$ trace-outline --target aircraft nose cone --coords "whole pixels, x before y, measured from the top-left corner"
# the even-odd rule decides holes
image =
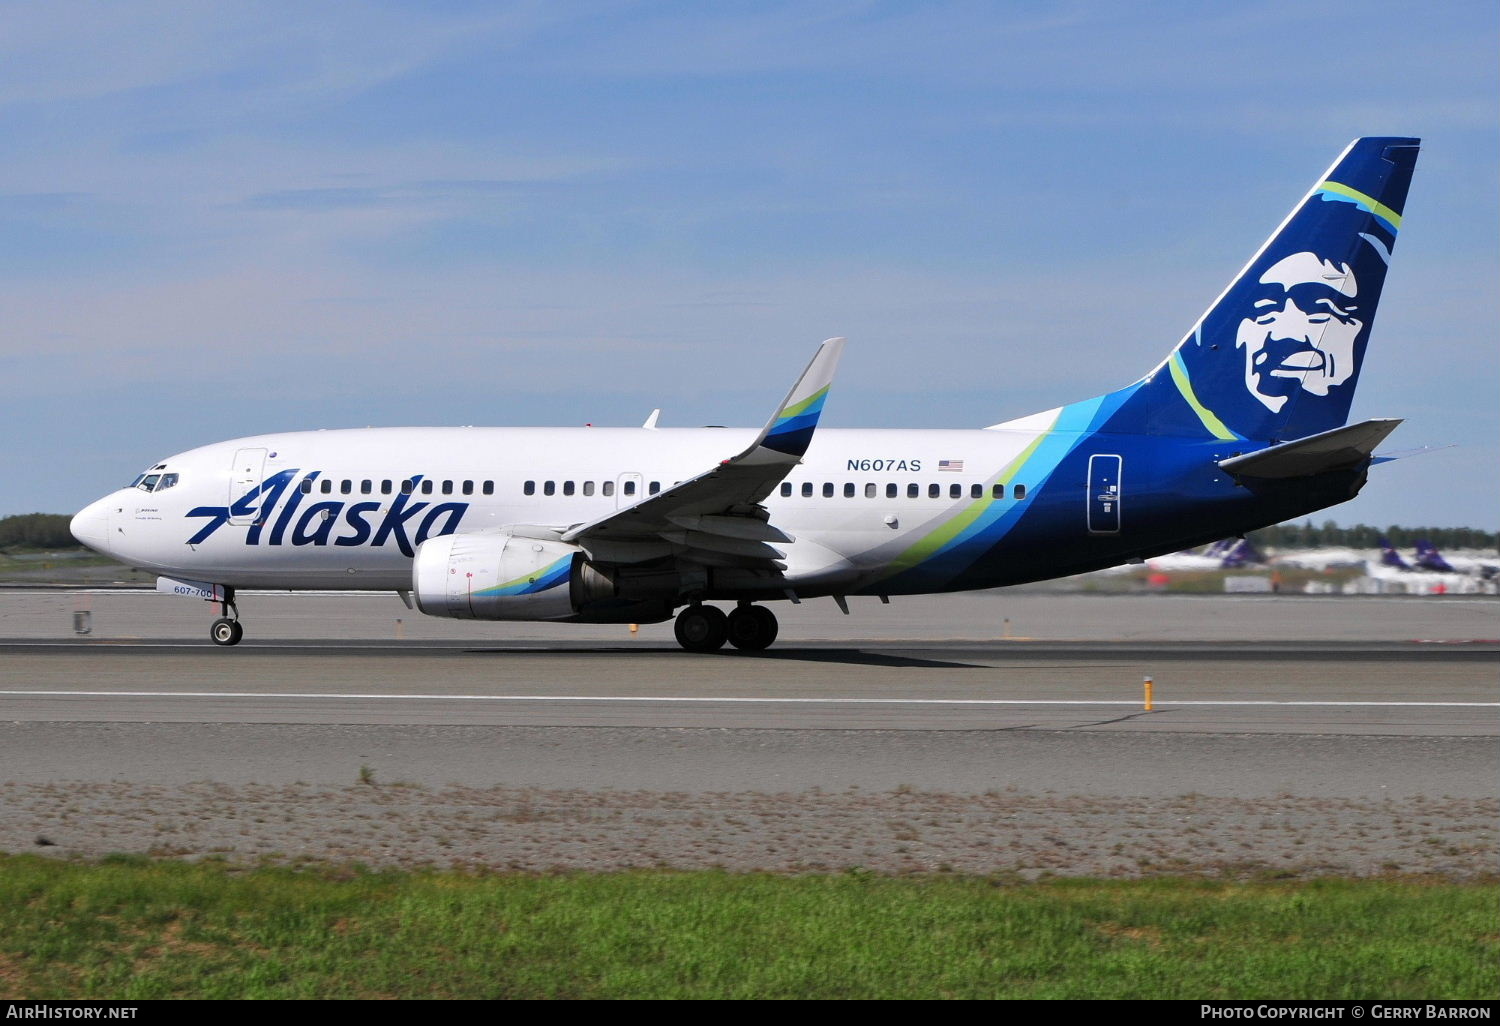
[[[90,548],[102,553],[108,553],[109,543],[109,509],[105,500],[99,500],[82,509],[70,522],[70,531],[79,542]]]

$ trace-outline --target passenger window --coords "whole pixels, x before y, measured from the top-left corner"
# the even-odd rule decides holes
[[[345,495],[353,493],[353,480],[345,479],[340,482],[340,493]]]
[[[949,493],[951,499],[957,499],[962,497],[962,486],[959,484],[952,484]]]
[[[783,481],[780,486],[780,493],[782,497],[789,497],[792,495],[793,487],[791,483]]]
[[[614,481],[605,481],[601,483],[601,494],[606,497],[614,495],[615,485]]]
[[[660,482],[652,481],[649,485],[649,494],[654,495],[659,493],[661,489]]]
[[[462,483],[461,490],[463,495],[472,495],[474,490],[474,485],[472,480],[464,480]]]
[[[414,491],[415,483],[413,479],[404,479],[401,483],[401,494],[410,494]]]
[[[323,494],[330,494],[332,491],[333,481],[329,479],[322,480],[320,489]]]
[[[494,495],[494,481],[485,480],[482,485],[482,493],[485,495]]]
[[[852,498],[855,494],[855,485],[852,483],[845,483],[843,489],[843,494],[845,498]]]
[[[572,496],[575,491],[575,482],[570,480],[563,482],[562,494],[566,496]]]
[[[381,481],[381,485],[380,490],[382,495],[388,495],[392,493],[393,489],[393,484],[391,480],[386,479]]]
[[[595,489],[595,484],[592,480],[583,482],[582,489],[582,494],[585,496],[593,496]]]
[[[556,491],[556,486],[554,481],[545,481],[543,487],[544,496],[553,496]]]
[[[529,496],[535,494],[536,488],[535,481],[529,480],[524,483],[523,489],[523,493]]]
[[[1013,498],[1017,500],[1025,499],[1026,494],[1026,486],[1022,484],[1018,484],[1013,487]]]
[[[889,483],[886,488],[886,497],[891,499],[898,498],[898,486],[894,483]]]
[[[868,482],[865,487],[865,497],[872,499],[877,497],[878,491],[878,485],[872,482]]]
[[[450,495],[453,493],[453,482],[450,480],[444,480],[441,485],[441,494]]]
[[[992,486],[991,497],[994,499],[1004,499],[1005,487],[1003,483],[997,483]]]
[[[835,493],[835,487],[833,483],[824,483],[822,490],[823,497],[832,497]]]
[[[920,485],[916,483],[910,483],[907,488],[907,498],[918,498],[920,495]]]
[[[313,480],[310,478],[304,478],[300,483],[299,488],[302,494],[310,494],[313,489]]]
[[[941,492],[940,485],[934,483],[929,485],[928,492],[928,498],[940,498]]]
[[[623,494],[626,496],[634,496],[636,493],[636,482],[633,480],[626,480],[623,484]]]
[[[373,490],[373,485],[372,480],[366,479],[362,480],[360,490],[361,494],[372,494]]]
[[[421,492],[425,495],[429,495],[433,493],[434,489],[434,483],[431,479],[426,479],[421,482]]]
[[[971,486],[971,498],[978,499],[983,497],[984,489],[982,484],[977,483]]]
[[[812,482],[804,482],[802,485],[801,493],[803,497],[812,497],[814,493],[814,486]]]

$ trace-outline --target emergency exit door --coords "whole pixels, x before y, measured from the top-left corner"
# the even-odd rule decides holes
[[[1118,455],[1092,455],[1089,461],[1087,509],[1087,523],[1089,534],[1118,534],[1121,527],[1121,491],[1122,457]]]

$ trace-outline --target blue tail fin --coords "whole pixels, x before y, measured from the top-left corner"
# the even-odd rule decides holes
[[[1379,541],[1382,555],[1381,565],[1392,568],[1406,570],[1410,568],[1387,538],[1381,537]]]
[[[1372,137],[1354,141],[1245,266],[1163,364],[1124,396],[1118,424],[1140,430],[1276,442],[1299,438],[1336,428],[1346,422],[1417,156],[1419,139]]]
[[[1430,540],[1422,539],[1417,541],[1415,553],[1415,568],[1436,572],[1453,572],[1453,568],[1441,554]]]
[[[1258,565],[1265,564],[1266,560],[1251,542],[1244,537],[1236,541],[1223,556],[1222,567],[1230,569],[1239,568],[1249,565]]]

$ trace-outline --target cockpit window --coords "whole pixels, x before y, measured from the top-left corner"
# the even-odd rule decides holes
[[[138,487],[145,492],[152,492],[161,476],[158,474],[149,474],[139,481]]]
[[[146,476],[144,473],[137,476],[127,487],[130,488],[134,488],[140,485]]]
[[[176,485],[179,480],[179,475],[175,473],[168,473],[162,475],[160,480],[155,487],[155,492],[161,492]]]

